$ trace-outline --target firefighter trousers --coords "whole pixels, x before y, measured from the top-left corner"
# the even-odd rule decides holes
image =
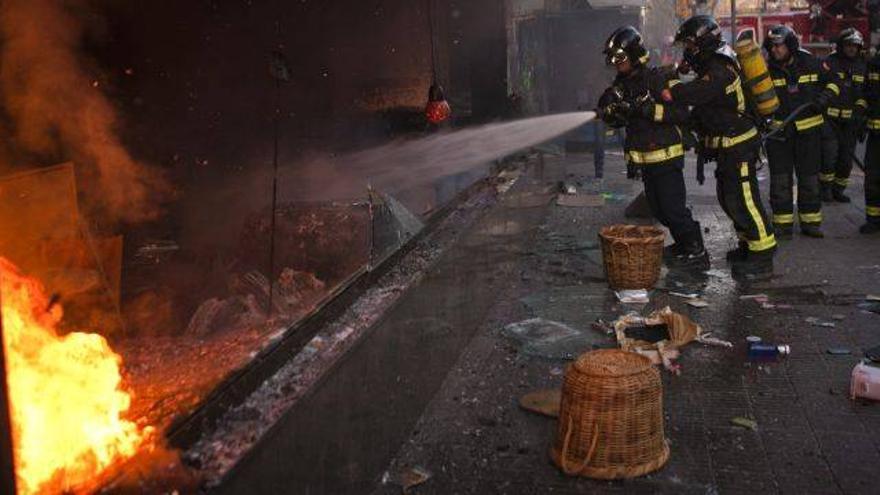
[[[683,174],[684,164],[684,156],[672,160],[643,166],[641,170],[647,200],[653,215],[661,224],[668,228],[676,243],[686,245],[699,241],[701,237],[700,225],[693,219],[692,213],[686,203],[686,188]]]
[[[739,144],[732,148],[719,150],[717,158],[717,167],[715,173],[718,200],[722,208],[733,223],[740,241],[745,242],[750,253],[772,255],[776,243],[773,227],[763,206],[756,174],[756,165],[758,153],[757,142]]]
[[[853,164],[852,157],[855,149],[857,138],[857,131],[856,122],[852,120],[832,119],[829,125],[833,132],[837,142],[835,160],[830,163],[823,160],[822,168],[820,178],[823,184],[829,185],[833,185],[834,188],[842,191],[848,184]]]
[[[788,134],[784,141],[768,140],[766,146],[770,171],[770,203],[773,215],[772,220],[777,227],[791,227],[794,222],[793,187],[795,174],[797,179],[797,210],[800,223],[818,225],[822,222],[819,172],[822,162],[822,145],[820,127],[802,132],[794,131]]]
[[[865,160],[865,194],[866,212],[867,222],[880,224],[880,132],[871,132],[868,139]]]

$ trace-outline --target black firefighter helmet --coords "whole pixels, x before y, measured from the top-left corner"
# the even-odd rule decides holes
[[[769,29],[764,41],[764,48],[769,53],[774,45],[785,44],[792,55],[800,49],[800,42],[797,33],[789,27],[784,25],[775,25]]]
[[[643,65],[648,62],[649,56],[648,51],[645,49],[641,35],[638,30],[631,26],[625,26],[617,29],[612,33],[606,42],[603,52],[606,56],[606,65],[616,65],[628,60],[634,65]]]
[[[842,52],[845,45],[856,45],[860,50],[864,48],[864,39],[860,31],[855,28],[851,27],[842,30],[839,34],[835,41],[836,45],[836,52]]]
[[[685,21],[679,28],[675,36],[675,42],[683,45],[684,59],[691,66],[698,69],[705,64],[713,54],[719,54],[736,63],[736,56],[722,38],[720,26],[712,16],[702,14],[693,16]]]

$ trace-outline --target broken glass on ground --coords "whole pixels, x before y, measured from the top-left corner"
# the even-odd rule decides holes
[[[519,300],[526,306],[530,314],[550,320],[555,320],[570,323],[580,322],[586,314],[590,315],[594,314],[598,317],[613,316],[612,314],[605,315],[603,310],[604,302],[608,296],[604,285],[594,284],[596,285],[584,285],[560,287],[550,289],[523,297]]]
[[[502,330],[502,334],[520,344],[520,351],[524,355],[549,359],[559,359],[572,360],[582,353],[592,348],[609,343],[608,338],[591,331],[582,331],[559,322],[540,318],[533,318],[507,325]]]
[[[880,314],[880,302],[872,301],[868,301],[858,304],[857,307],[861,310],[877,314]]]
[[[426,469],[420,466],[399,468],[395,470],[387,471],[383,474],[382,480],[382,484],[393,484],[402,488],[402,493],[406,494],[410,493],[410,489],[426,482],[432,477],[432,473]]]

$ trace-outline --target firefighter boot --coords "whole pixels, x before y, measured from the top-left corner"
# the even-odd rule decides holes
[[[832,192],[832,188],[831,184],[826,183],[822,182],[820,188],[821,200],[826,203],[830,203],[834,201],[834,197]]]
[[[667,262],[671,267],[680,268],[695,268],[704,270],[709,268],[709,258],[708,253],[704,246],[703,240],[701,234],[693,240],[681,243],[681,245],[676,256]]]
[[[806,236],[816,238],[825,238],[824,234],[818,224],[801,224],[801,233]]]
[[[850,203],[851,199],[846,195],[844,193],[844,187],[834,185],[832,189],[833,200],[840,203]]]
[[[766,253],[749,253],[748,257],[744,260],[733,263],[732,268],[732,274],[735,278],[752,280],[768,278],[772,276],[773,272],[773,251]]]
[[[726,260],[731,263],[740,261],[744,261],[748,256],[748,246],[746,242],[740,241],[737,248],[727,251],[726,256]]]
[[[774,224],[775,237],[779,240],[788,240],[792,239],[793,235],[793,228],[791,224]]]
[[[681,249],[681,243],[674,243],[670,245],[663,248],[663,260],[668,262],[674,259],[679,253]]]

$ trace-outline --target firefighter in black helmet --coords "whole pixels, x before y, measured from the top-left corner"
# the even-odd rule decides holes
[[[617,75],[611,87],[606,90],[599,102],[598,113],[609,125],[626,128],[625,153],[630,178],[641,175],[652,214],[671,232],[675,243],[664,250],[664,257],[670,266],[681,267],[708,268],[708,256],[704,247],[701,229],[686,204],[686,190],[683,176],[684,150],[681,131],[677,124],[685,123],[689,117],[688,109],[680,105],[664,103],[660,100],[662,91],[679,82],[675,71],[646,66],[649,56],[643,44],[641,35],[634,27],[628,26],[616,29],[607,40],[604,50],[607,65],[616,67]]]
[[[718,199],[724,211],[732,220],[739,239],[739,247],[726,253],[734,276],[752,278],[771,275],[776,242],[772,225],[762,205],[756,174],[756,164],[760,142],[758,130],[748,116],[744,91],[735,54],[722,38],[720,26],[710,15],[696,15],[681,24],[675,38],[676,43],[683,45],[685,63],[697,73],[693,82],[679,84],[664,92],[663,101],[692,106],[694,125],[702,140],[704,148],[717,163],[716,174]]]
[[[866,223],[860,227],[860,232],[864,234],[880,234],[880,46],[868,65],[867,98],[869,104],[867,126],[869,132],[865,158],[865,187]]]
[[[797,175],[797,207],[799,224],[803,234],[812,237],[824,237],[820,227],[822,221],[820,189],[818,176],[822,162],[821,130],[824,123],[823,114],[832,98],[839,94],[839,87],[831,78],[831,74],[823,68],[820,60],[801,48],[797,34],[789,26],[777,25],[770,28],[765,38],[764,47],[767,53],[769,71],[780,105],[771,122],[771,126],[778,128],[791,113],[805,104],[812,105],[799,113],[795,120],[777,134],[779,139],[768,139],[766,146],[771,176],[770,193],[770,203],[773,214],[773,221],[777,238],[791,238],[795,218],[792,198],[793,172]]]
[[[820,176],[823,200],[850,203],[850,199],[844,192],[848,183],[853,162],[852,158],[855,148],[857,138],[864,128],[867,103],[864,94],[868,67],[862,57],[861,51],[864,47],[864,41],[860,32],[854,28],[848,28],[841,31],[836,41],[835,50],[824,60],[824,66],[839,77],[840,94],[832,100],[826,111],[838,141],[836,162],[832,164],[824,163]]]

